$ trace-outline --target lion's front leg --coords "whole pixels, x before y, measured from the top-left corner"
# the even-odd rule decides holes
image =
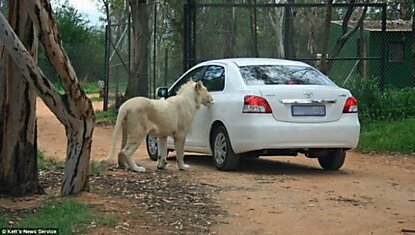
[[[174,139],[174,142],[176,154],[177,155],[176,157],[177,165],[180,170],[187,170],[191,167],[190,166],[184,163],[184,150],[185,138],[180,138],[180,137]]]
[[[158,138],[158,156],[157,165],[157,169],[165,169],[165,168],[167,164],[167,137],[160,137],[162,138]]]

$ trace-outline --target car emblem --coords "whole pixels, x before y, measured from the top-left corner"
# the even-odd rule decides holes
[[[304,92],[304,96],[307,98],[311,98],[313,95],[313,93],[311,92]]]

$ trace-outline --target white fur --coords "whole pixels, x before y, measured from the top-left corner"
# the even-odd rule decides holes
[[[167,163],[167,137],[169,136],[174,139],[175,150],[177,155],[177,165],[180,170],[186,170],[190,167],[184,163],[184,147],[185,139],[191,127],[194,116],[201,105],[210,105],[213,99],[201,81],[196,82],[190,81],[180,88],[177,95],[164,100],[154,100],[142,97],[131,98],[120,107],[113,133],[111,147],[107,158],[111,162],[113,158],[117,137],[122,129],[127,139],[125,146],[120,152],[118,156],[118,160],[119,164],[136,172],[144,172],[146,168],[137,166],[132,157],[135,152],[147,134],[158,137],[159,143],[159,149],[157,165],[157,169],[164,169]]]

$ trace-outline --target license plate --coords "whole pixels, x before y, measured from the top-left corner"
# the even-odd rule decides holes
[[[293,116],[325,116],[326,114],[326,112],[325,105],[294,105],[291,107],[292,115]]]

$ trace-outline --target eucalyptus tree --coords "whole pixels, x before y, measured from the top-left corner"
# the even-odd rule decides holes
[[[59,33],[53,15],[51,6],[48,0],[8,0],[9,6],[12,10],[8,21],[0,13],[0,40],[4,45],[5,49],[0,56],[3,70],[0,75],[2,95],[0,99],[0,114],[3,118],[0,124],[1,137],[0,188],[4,193],[18,195],[40,191],[37,182],[36,155],[36,124],[34,114],[36,97],[33,92],[34,90],[64,126],[67,138],[67,154],[61,188],[61,195],[67,195],[76,193],[88,189],[89,185],[88,175],[93,131],[95,117],[91,102],[81,88],[76,74],[62,46]],[[39,40],[49,60],[59,76],[64,91],[62,95],[44,74],[37,64],[36,57],[37,47]],[[16,23],[23,24],[23,28],[16,28]],[[22,39],[31,42],[25,46],[22,42]],[[14,32],[22,30],[23,34],[18,34]]]
[[[133,34],[133,45],[132,74],[128,82],[124,97],[125,100],[137,96],[148,96],[148,70],[149,48],[150,35],[149,22],[151,11],[151,6],[156,3],[152,0],[127,0],[130,6],[131,11]]]

